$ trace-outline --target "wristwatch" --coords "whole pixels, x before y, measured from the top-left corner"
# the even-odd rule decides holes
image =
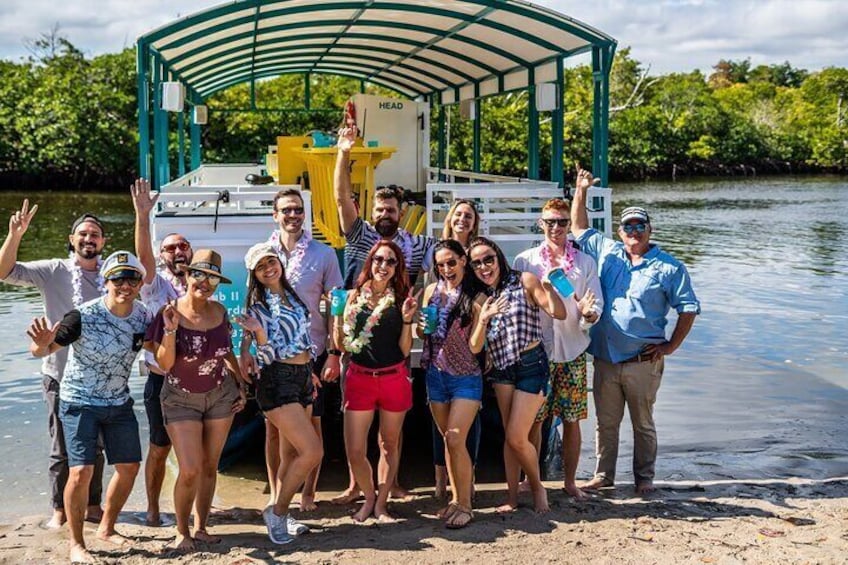
[[[328,355],[331,355],[340,357],[342,354],[341,350],[337,349],[327,349]]]

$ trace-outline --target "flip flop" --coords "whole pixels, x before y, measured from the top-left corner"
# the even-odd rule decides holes
[[[460,529],[466,527],[473,519],[473,514],[471,510],[463,508],[457,505],[457,509],[448,519],[445,525],[447,529]]]

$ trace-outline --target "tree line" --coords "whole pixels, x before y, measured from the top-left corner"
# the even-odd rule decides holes
[[[848,69],[831,67],[814,73],[785,64],[752,66],[749,60],[721,60],[706,74],[699,70],[655,76],[625,48],[617,53],[611,75],[609,155],[611,180],[662,178],[704,174],[737,175],[848,170]],[[136,67],[134,48],[90,58],[65,38],[47,33],[30,45],[31,56],[18,61],[0,60],[0,188],[52,188],[123,189],[137,173]],[[238,85],[209,98],[210,121],[202,130],[204,162],[243,162],[259,159],[278,134],[300,135],[312,130],[332,131],[338,126],[343,102],[361,87],[355,79],[320,75],[310,76],[310,109],[303,109],[304,76],[289,75],[257,83],[255,90],[257,113],[237,111],[251,106],[249,85]],[[526,175],[528,93],[517,91],[481,100],[479,107],[482,124],[482,171],[519,177]],[[564,135],[566,171],[572,162],[591,163],[593,73],[587,64],[565,69]],[[472,122],[460,118],[458,107],[445,107],[450,125],[450,168],[472,169]],[[550,178],[551,114],[542,114],[540,154],[541,178]],[[172,114],[170,132],[172,171],[176,171],[177,122]],[[434,163],[438,106],[431,119]],[[386,90],[369,86],[367,92],[389,94]]]

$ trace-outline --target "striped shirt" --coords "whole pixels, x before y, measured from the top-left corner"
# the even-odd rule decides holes
[[[381,238],[373,226],[357,217],[351,229],[345,236],[348,244],[345,248],[344,256],[345,260],[345,288],[350,289],[354,287],[356,280],[360,273],[370,250]],[[437,240],[432,237],[424,235],[411,235],[405,230],[399,228],[393,240],[404,252],[407,271],[409,275],[410,288],[414,286],[418,274],[422,269],[426,271],[431,268],[432,256],[432,250]]]
[[[276,315],[272,313],[271,309],[258,302],[252,305],[248,313],[260,322],[267,336],[267,342],[261,346],[257,346],[257,357],[261,368],[269,365],[276,360],[282,360],[294,357],[304,351],[310,351],[314,355],[314,348],[310,335],[310,316],[308,310],[295,301],[294,297],[286,293],[290,306],[280,303],[279,311]]]
[[[521,273],[513,271],[508,274],[509,278],[506,286],[499,293],[507,297],[509,308],[508,312],[494,316],[489,323],[489,329],[487,333],[487,345],[495,368],[502,370],[519,361],[521,351],[525,349],[535,341],[542,341],[542,336],[539,307],[528,302],[525,291],[521,281]]]

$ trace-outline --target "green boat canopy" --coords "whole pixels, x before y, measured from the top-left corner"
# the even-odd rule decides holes
[[[138,41],[139,96],[142,173],[149,170],[151,113],[155,147],[163,118],[157,119],[160,83],[173,80],[184,84],[189,104],[200,105],[209,96],[234,85],[292,73],[306,74],[317,73],[347,76],[394,90],[404,96],[444,105],[526,88],[548,82],[562,84],[563,59],[591,51],[596,78],[595,125],[602,128],[605,146],[609,71],[616,44],[615,39],[588,25],[544,7],[517,0],[282,0],[246,0],[233,2],[191,15],[143,35]],[[167,147],[154,149],[154,163],[167,156]],[[605,164],[605,148],[601,152]]]

